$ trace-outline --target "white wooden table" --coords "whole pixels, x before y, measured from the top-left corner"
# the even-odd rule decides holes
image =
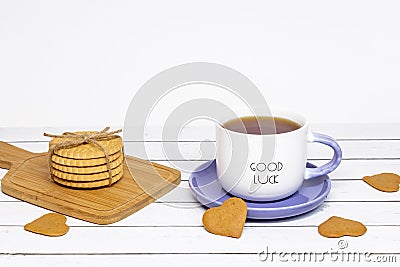
[[[343,161],[337,170],[330,175],[332,182],[332,189],[324,204],[312,212],[292,218],[272,221],[247,221],[241,239],[236,239],[213,235],[207,232],[202,226],[201,219],[205,208],[198,205],[188,189],[188,172],[182,172],[182,181],[180,186],[159,200],[125,219],[112,225],[100,226],[68,217],[67,223],[71,228],[65,236],[54,238],[34,234],[24,231],[23,226],[49,211],[15,199],[0,192],[0,266],[112,266],[136,266],[141,263],[169,265],[192,264],[196,265],[223,264],[241,265],[250,263],[256,265],[278,264],[296,266],[320,265],[321,257],[308,259],[309,255],[304,253],[325,253],[323,263],[338,265],[365,265],[365,258],[373,263],[387,261],[386,265],[397,265],[400,261],[400,192],[386,193],[375,190],[361,180],[362,176],[385,172],[400,173],[400,124],[350,125],[346,124],[312,125],[312,130],[330,135],[337,139],[343,150]],[[162,153],[160,139],[149,131],[146,144],[154,161],[171,166],[184,163],[199,165],[205,161],[197,161],[199,150],[199,141],[210,133],[202,129],[189,129],[179,144],[185,157],[167,161]],[[34,152],[47,151],[47,141],[41,134],[45,131],[55,133],[75,129],[23,128],[0,128],[0,140],[5,141]],[[317,231],[317,226],[332,215],[342,216],[362,222],[369,228],[365,236],[330,239],[320,236]],[[309,147],[309,161],[317,165],[324,163],[332,156],[329,148],[312,143]],[[347,261],[347,252],[363,254],[367,252],[367,257],[362,256],[360,262]],[[276,252],[273,259],[261,253],[267,249],[269,253]],[[0,179],[7,171],[0,170]]]

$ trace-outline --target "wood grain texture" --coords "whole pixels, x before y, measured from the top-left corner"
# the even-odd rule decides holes
[[[0,253],[21,254],[25,253],[36,254],[42,253],[59,255],[64,254],[86,254],[107,253],[111,254],[132,253],[151,253],[155,254],[170,253],[192,254],[201,253],[229,253],[233,254],[262,252],[267,246],[273,251],[282,251],[286,252],[305,251],[324,252],[338,249],[338,239],[326,238],[319,235],[317,226],[300,227],[296,226],[284,227],[280,226],[272,227],[265,226],[261,227],[245,227],[240,239],[233,239],[208,233],[203,227],[106,227],[72,227],[67,235],[56,238],[47,238],[24,231],[19,227],[0,226]],[[368,226],[367,233],[359,237],[345,237],[349,244],[349,252],[353,251],[377,253],[399,253],[399,245],[400,231],[398,226]]]
[[[335,215],[363,222],[367,226],[383,226],[396,225],[400,227],[400,210],[398,212],[399,202],[327,202],[309,213],[294,217],[274,220],[247,220],[244,227],[300,227],[317,226],[330,217]],[[164,203],[156,202],[151,205],[122,220],[106,227],[127,227],[131,228],[138,227],[163,227],[167,228],[178,227],[202,227],[202,217],[206,208],[195,203]],[[26,223],[35,219],[43,215],[46,212],[41,208],[22,201],[16,203],[4,202],[0,202],[0,211],[8,216],[0,216],[0,226],[23,227]],[[78,219],[68,217],[68,225],[71,227],[98,227],[99,229],[106,226],[92,224]],[[369,210],[365,212],[367,206]]]
[[[47,212],[45,209],[21,201],[0,193],[0,251],[0,266],[110,266],[153,265],[157,264],[165,266],[183,264],[222,265],[238,266],[249,265],[270,265],[271,261],[261,262],[257,254],[268,246],[271,251],[296,252],[320,252],[324,251],[367,252],[372,253],[373,266],[378,265],[380,253],[387,257],[385,266],[393,266],[400,261],[399,241],[399,215],[400,192],[386,193],[375,190],[361,180],[362,176],[387,171],[400,174],[400,124],[356,124],[352,125],[340,124],[329,124],[325,125],[311,125],[312,130],[330,135],[338,139],[345,152],[343,161],[337,170],[330,174],[332,181],[332,189],[325,203],[313,211],[296,217],[271,221],[246,221],[244,232],[239,241],[208,234],[202,227],[201,217],[205,210],[193,197],[188,187],[187,181],[191,170],[206,161],[190,161],[186,158],[196,159],[199,155],[199,141],[213,133],[203,128],[194,128],[183,132],[180,141],[176,140],[185,158],[175,162],[171,158],[159,157],[162,145],[158,138],[157,132],[149,130],[146,145],[152,160],[161,159],[158,163],[182,170],[182,181],[179,187],[159,199],[153,204],[114,224],[105,226],[96,225],[73,218],[67,218],[72,230],[65,236],[54,239],[33,235],[23,230],[23,225]],[[317,226],[332,215],[340,216],[360,221],[367,225],[368,231],[364,236],[355,238],[342,238],[350,244],[346,250],[338,250],[338,242],[342,239],[329,239],[321,237],[317,232]],[[47,149],[47,140],[41,136],[44,130],[40,128],[0,128],[0,140],[9,140],[19,147],[31,151],[39,152]],[[323,164],[330,155],[330,150],[321,145],[310,145],[309,162],[318,165]],[[362,262],[332,262],[327,258],[322,265],[361,266]],[[321,266],[321,262],[289,262],[280,263],[286,266]],[[72,129],[51,129],[47,132],[61,132]],[[0,168],[0,180],[7,172]],[[276,257],[272,265],[280,265]]]
[[[1,182],[2,191],[6,194],[44,208],[80,219],[98,224],[108,224],[116,222],[130,215],[151,203],[174,188],[180,183],[180,172],[169,167],[132,157],[127,155],[124,164],[124,175],[119,182],[109,187],[81,190],[64,187],[54,183],[49,173],[48,153],[32,153],[1,142],[0,153],[0,161],[3,166],[11,170],[4,176]]]

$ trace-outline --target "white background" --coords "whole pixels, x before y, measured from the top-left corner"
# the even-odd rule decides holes
[[[212,0],[192,1],[185,0],[151,1],[91,1],[87,0],[67,1],[30,1],[0,0],[0,127],[31,126],[122,125],[128,105],[135,93],[145,81],[164,69],[187,62],[206,61],[227,65],[245,74],[257,85],[272,106],[288,107],[304,114],[314,123],[357,122],[399,122],[400,56],[400,1],[253,1]],[[169,106],[179,105],[179,99],[175,98]],[[194,90],[188,90],[191,98],[197,97]]]

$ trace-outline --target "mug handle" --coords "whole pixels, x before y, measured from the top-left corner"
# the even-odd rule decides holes
[[[331,137],[323,134],[318,133],[310,132],[308,136],[309,142],[316,142],[324,144],[329,146],[334,150],[334,154],[333,157],[330,162],[316,168],[306,168],[305,176],[304,179],[306,180],[324,175],[325,175],[331,172],[337,168],[341,161],[342,157],[342,152],[340,147],[336,141]]]

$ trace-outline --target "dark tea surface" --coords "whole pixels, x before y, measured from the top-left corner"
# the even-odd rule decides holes
[[[293,131],[300,128],[302,126],[295,122],[285,118],[264,116],[254,117],[256,116],[250,116],[246,117],[243,117],[231,120],[223,124],[223,127],[229,130],[241,133],[264,135],[269,134],[278,134]]]

